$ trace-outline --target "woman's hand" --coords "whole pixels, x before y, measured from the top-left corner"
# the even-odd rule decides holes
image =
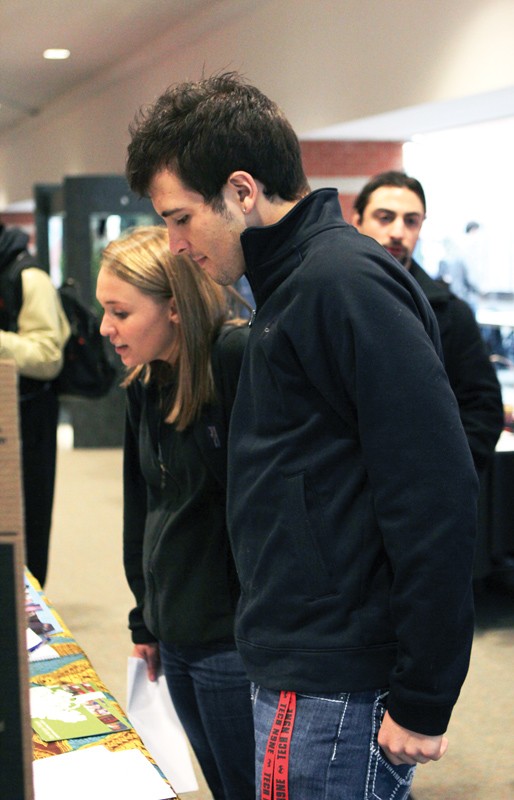
[[[157,679],[159,670],[160,660],[159,647],[157,643],[151,643],[147,644],[138,644],[134,645],[133,656],[145,660],[147,667],[147,671],[148,679],[153,682]]]

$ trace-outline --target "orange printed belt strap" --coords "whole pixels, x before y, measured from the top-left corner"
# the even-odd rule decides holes
[[[289,753],[296,709],[296,693],[281,691],[277,710],[267,743],[263,765],[261,791],[261,800],[289,800],[288,786]]]

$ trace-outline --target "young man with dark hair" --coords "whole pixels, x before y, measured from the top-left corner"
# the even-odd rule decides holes
[[[377,175],[370,179],[361,190],[354,201],[354,206],[355,212],[359,219],[363,218],[365,210],[373,193],[384,186],[393,187],[400,189],[405,189],[416,195],[422,207],[421,225],[426,213],[426,200],[424,191],[422,185],[416,178],[408,176],[404,173],[400,171],[391,170]],[[419,207],[416,213],[420,213]]]
[[[263,798],[350,800],[372,797],[407,798],[416,764],[439,759],[447,748],[446,727],[467,671],[473,631],[472,567],[476,522],[477,479],[456,404],[442,364],[436,319],[416,282],[384,249],[343,221],[336,189],[308,190],[297,138],[278,106],[238,76],[231,73],[171,88],[132,125],[126,174],[133,189],[149,195],[166,224],[173,253],[187,252],[220,284],[234,283],[245,271],[257,304],[230,423],[228,512],[231,540],[242,591],[236,622],[236,640],[254,688],[257,778]]]
[[[452,293],[446,284],[432,279],[412,257],[426,214],[425,194],[419,181],[399,171],[389,171],[375,176],[364,186],[354,202],[353,224],[362,233],[372,237],[387,249],[410,273],[423,290],[429,301],[438,322],[447,374],[458,403],[462,422],[477,470],[481,473],[490,461],[503,427],[504,416],[501,389],[472,310],[464,301]]]

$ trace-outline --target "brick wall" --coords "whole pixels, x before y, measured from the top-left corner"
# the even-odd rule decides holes
[[[351,221],[353,200],[364,184],[372,175],[391,169],[403,169],[403,142],[357,141],[303,141],[301,145],[304,167],[312,189],[329,186],[338,188],[340,202],[345,219]],[[31,236],[31,244],[34,244],[34,216],[30,213],[5,213],[0,213],[0,219],[6,226],[15,225],[24,228]]]
[[[387,170],[403,168],[403,142],[355,141],[303,141],[301,145],[304,167],[312,189],[328,186],[337,187],[344,218],[351,221],[353,200],[363,186],[371,176]]]

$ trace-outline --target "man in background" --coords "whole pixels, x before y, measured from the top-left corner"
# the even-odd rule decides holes
[[[352,221],[359,232],[373,238],[382,245],[407,269],[426,295],[438,322],[447,374],[458,403],[460,415],[477,471],[482,473],[490,460],[503,427],[504,420],[501,389],[473,312],[466,302],[456,296],[444,282],[433,280],[412,257],[426,214],[425,194],[419,181],[399,171],[389,171],[375,176],[364,186],[354,202],[355,212]]]
[[[19,376],[19,399],[26,556],[27,566],[42,586],[46,581],[56,466],[56,439],[58,419],[58,398],[52,386],[52,379],[58,375],[62,367],[64,347],[70,335],[70,328],[58,295],[47,273],[32,262],[28,249],[29,236],[17,228],[7,228],[0,224],[0,358],[14,360]]]

